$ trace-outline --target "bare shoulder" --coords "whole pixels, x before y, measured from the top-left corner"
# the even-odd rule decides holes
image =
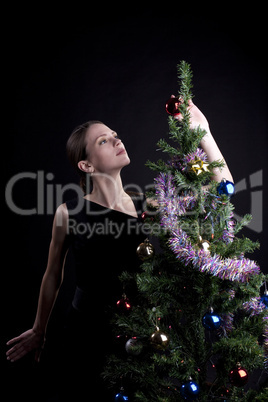
[[[66,204],[61,204],[56,209],[53,222],[52,233],[49,251],[49,265],[50,269],[59,268],[59,269],[63,267],[63,260],[69,247],[68,226],[68,210]]]
[[[69,215],[68,213],[68,209],[65,202],[57,207],[54,218],[53,227],[53,234],[59,236],[64,236],[67,234],[68,222]]]
[[[64,216],[68,218],[68,209],[66,203],[62,203],[64,204],[60,204],[57,208],[56,211],[55,216],[60,215]]]

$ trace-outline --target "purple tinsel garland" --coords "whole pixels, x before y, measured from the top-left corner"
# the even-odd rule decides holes
[[[265,356],[264,365],[265,369],[268,370],[268,316],[265,316],[263,319],[265,324],[264,325],[264,335],[263,333],[264,339],[264,352]]]
[[[231,212],[229,216],[229,218],[226,222],[226,229],[223,230],[223,233],[221,239],[224,243],[228,244],[232,242],[234,238],[234,228],[235,224],[233,218],[233,212]]]
[[[247,312],[249,313],[249,317],[251,317],[259,314],[266,308],[265,304],[261,301],[261,297],[259,295],[258,297],[254,297],[249,300],[251,301],[245,302],[243,304],[243,309]]]
[[[199,159],[204,162],[208,162],[208,158],[206,153],[201,148],[197,148],[195,152],[190,153],[182,158],[180,158],[177,156],[173,157],[171,161],[170,160],[170,165],[182,171],[183,172],[185,172],[187,169],[188,164],[196,160],[197,159]]]
[[[194,268],[202,272],[206,272],[225,280],[246,282],[249,276],[260,272],[260,269],[255,262],[247,258],[224,258],[216,254],[212,256],[206,251],[202,249],[198,250],[193,246],[187,233],[178,226],[177,218],[185,214],[187,209],[191,209],[195,204],[196,200],[193,194],[185,197],[181,197],[176,194],[176,189],[173,183],[173,178],[171,174],[160,173],[155,180],[156,186],[156,193],[158,198],[161,221],[161,225],[170,232],[170,237],[169,241],[170,247],[180,261],[181,261],[187,266],[191,264]],[[231,241],[232,232],[230,238],[226,238],[227,233],[224,233],[225,241]],[[229,229],[232,229],[231,225],[231,215],[228,220],[229,225]]]

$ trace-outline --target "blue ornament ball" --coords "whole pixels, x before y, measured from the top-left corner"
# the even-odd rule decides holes
[[[218,329],[221,325],[221,317],[213,312],[207,312],[202,318],[202,323],[204,327],[205,328],[211,331]]]
[[[186,400],[193,400],[197,398],[199,394],[200,390],[200,389],[199,385],[195,382],[191,380],[189,380],[181,386],[180,391],[181,396]]]
[[[230,196],[234,195],[235,190],[234,183],[230,181],[226,180],[222,180],[218,186],[217,189],[218,194],[221,195],[226,195],[232,197]]]
[[[121,388],[119,393],[116,394],[114,400],[114,402],[122,402],[130,400],[128,398],[128,396],[126,396],[123,388]]]
[[[268,294],[265,293],[262,297],[261,295],[261,300],[265,305],[267,309],[268,306]]]

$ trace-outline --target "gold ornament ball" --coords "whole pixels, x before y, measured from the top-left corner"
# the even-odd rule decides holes
[[[199,247],[205,251],[207,253],[211,252],[210,251],[210,242],[207,240],[203,240],[201,236],[199,236]]]
[[[151,336],[150,340],[152,345],[154,349],[159,350],[165,350],[168,346],[170,341],[169,336],[165,333],[159,330],[156,330]]]
[[[147,238],[144,242],[139,245],[136,251],[137,254],[139,258],[143,261],[144,261],[150,258],[154,255],[154,248],[152,244],[150,243],[148,239]]]
[[[209,253],[210,249],[210,245],[209,241],[205,240],[204,239],[201,243],[201,245],[202,247],[205,252]]]

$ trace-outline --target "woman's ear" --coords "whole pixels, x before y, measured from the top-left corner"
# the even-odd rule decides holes
[[[92,173],[94,172],[94,168],[88,161],[84,160],[78,162],[78,168],[82,171],[88,173]]]

